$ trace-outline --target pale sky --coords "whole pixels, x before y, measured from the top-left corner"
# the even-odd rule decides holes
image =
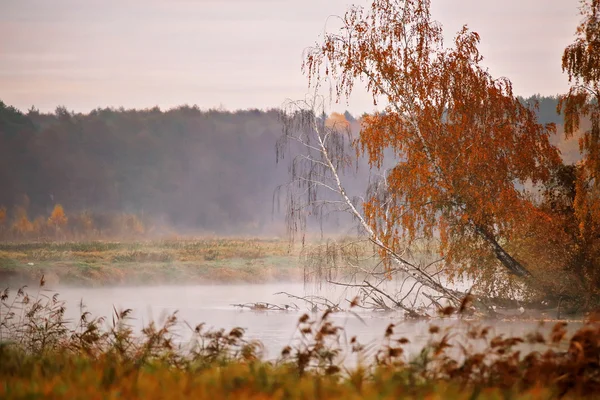
[[[228,109],[266,108],[279,107],[287,98],[302,99],[308,91],[307,81],[300,68],[303,50],[317,41],[325,28],[328,15],[342,15],[350,4],[368,4],[366,0],[33,0],[0,0],[0,100],[24,111],[33,105],[43,111],[52,111],[60,104],[71,110],[86,112],[98,107],[146,108],[158,105],[163,109],[185,104],[196,104],[203,109],[221,107]],[[448,43],[464,23],[481,35],[480,49],[492,75],[510,77],[517,93],[526,96],[537,93],[551,95],[567,91],[567,78],[561,71],[560,60],[564,47],[573,41],[575,29],[580,19],[578,11],[579,0],[432,0],[432,15],[443,24]],[[331,111],[348,110],[354,114],[373,111],[372,101],[366,92],[358,91],[347,104],[333,105]]]

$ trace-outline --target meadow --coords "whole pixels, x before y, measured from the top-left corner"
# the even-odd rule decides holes
[[[12,287],[37,282],[43,273],[48,283],[54,285],[89,286],[147,284],[251,283],[302,279],[302,271],[298,267],[298,250],[290,247],[288,242],[278,239],[202,238],[143,241],[39,242],[0,242],[0,282],[10,283]]]

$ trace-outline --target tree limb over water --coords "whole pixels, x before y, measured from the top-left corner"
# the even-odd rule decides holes
[[[482,299],[489,303],[496,297],[528,297],[583,300],[584,309],[600,299],[595,263],[598,237],[597,198],[590,188],[598,188],[597,172],[576,167],[572,181],[559,179],[570,167],[563,165],[558,151],[548,138],[557,131],[554,124],[539,124],[533,107],[515,97],[509,78],[494,78],[482,64],[478,34],[464,27],[456,36],[451,47],[444,45],[441,25],[431,19],[428,0],[373,0],[370,8],[351,7],[341,19],[342,27],[335,33],[326,32],[323,41],[305,52],[303,68],[316,94],[304,101],[287,103],[282,113],[283,135],[277,147],[277,160],[289,153],[291,182],[284,187],[288,203],[288,227],[291,238],[306,231],[307,218],[322,220],[333,213],[344,213],[353,219],[358,237],[369,242],[380,259],[373,269],[346,261],[344,266],[359,271],[369,279],[353,280],[352,285],[373,285],[371,301],[384,308],[386,299],[393,306],[414,311],[415,305],[381,287],[395,276],[410,277],[413,295],[427,299],[430,307],[461,304],[466,294],[453,288],[452,279],[466,277],[484,285],[489,293]],[[361,117],[361,134],[353,136],[344,121],[328,119],[325,113],[326,99],[318,94],[324,84],[329,84],[332,100],[348,99],[357,82],[363,83],[376,104],[383,103],[382,111]],[[331,246],[306,258],[318,277],[341,284],[331,275],[338,270],[335,248]],[[343,179],[352,168],[368,164],[372,171],[366,189],[353,196]],[[433,244],[442,261],[428,265],[418,257],[421,243]],[[598,26],[584,21],[587,29],[597,33]]]

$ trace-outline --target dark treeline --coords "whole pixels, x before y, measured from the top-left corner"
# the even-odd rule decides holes
[[[563,119],[562,115],[557,113],[558,97],[556,96],[543,96],[538,94],[525,98],[518,96],[519,100],[528,104],[533,105],[537,103],[538,110],[537,111],[538,120],[543,123],[554,123],[558,125],[563,123]]]
[[[8,220],[16,207],[26,208],[30,217],[48,216],[56,204],[62,204],[67,215],[78,212],[135,214],[158,225],[173,227],[180,232],[249,233],[267,233],[274,227],[282,227],[283,212],[273,214],[273,196],[276,187],[288,180],[287,167],[275,163],[275,143],[282,133],[278,110],[263,111],[253,110],[232,112],[217,110],[203,111],[195,107],[184,106],[166,111],[156,108],[143,110],[97,109],[87,114],[73,113],[60,106],[53,114],[41,113],[33,109],[25,113],[0,102],[0,205],[8,210]],[[540,107],[539,114],[542,122],[561,122],[556,112],[556,98],[538,97]],[[346,115],[355,130],[359,123]]]
[[[263,112],[256,110],[232,112],[213,110],[205,111],[185,106],[166,111],[156,108],[144,110],[99,109],[86,114],[76,114],[59,107],[54,114],[43,114],[33,110],[24,114],[13,108],[0,103],[0,201],[9,211],[15,207],[26,205],[30,216],[48,215],[56,204],[62,204],[67,214],[84,210],[99,213],[121,212],[141,215],[175,228],[204,230],[225,233],[233,229],[260,232],[272,221],[272,196],[276,185],[285,182],[287,171],[283,166],[276,168],[274,146],[281,133],[277,110]]]

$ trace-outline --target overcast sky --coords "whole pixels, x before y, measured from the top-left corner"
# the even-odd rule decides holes
[[[183,104],[196,104],[202,108],[221,107],[230,109],[279,107],[287,98],[302,99],[307,92],[307,82],[300,69],[303,49],[315,43],[325,28],[327,16],[334,14],[342,15],[349,4],[367,4],[364,0],[119,0],[0,0],[0,100],[24,110],[33,105],[44,111],[52,111],[60,104],[77,111],[87,111],[99,107],[145,108],[157,105],[164,109]],[[572,42],[580,17],[578,13],[579,0],[432,0],[432,14],[444,27],[449,41],[464,23],[481,35],[481,51],[493,76],[507,76],[512,80],[516,92],[525,96],[536,93],[549,95],[567,91],[567,80],[560,67],[560,59],[564,47]],[[331,110],[342,111],[346,108],[355,114],[373,110],[372,102],[366,93],[358,92],[348,104],[334,105]]]

